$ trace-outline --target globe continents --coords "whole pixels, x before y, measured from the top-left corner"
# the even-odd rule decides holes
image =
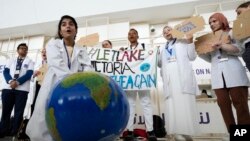
[[[54,89],[51,92],[46,107],[46,121],[49,131],[51,135],[55,141],[110,141],[114,140],[119,136],[126,126],[128,121],[129,113],[129,107],[128,102],[126,98],[125,93],[122,89],[114,80],[109,77],[99,73],[95,72],[80,72],[68,76],[55,85]]]

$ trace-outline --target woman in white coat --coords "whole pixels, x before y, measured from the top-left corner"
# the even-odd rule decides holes
[[[166,44],[160,48],[160,56],[158,62],[158,66],[161,67],[161,73],[163,80],[164,91],[166,106],[166,127],[168,134],[175,135],[175,138],[191,138],[190,134],[191,135],[195,135],[197,132],[198,124],[197,120],[196,101],[195,97],[198,92],[198,88],[195,77],[192,67],[191,61],[195,60],[196,56],[195,47],[193,43],[191,35],[187,35],[187,39],[177,39],[172,36],[171,32],[172,28],[166,25],[163,29],[163,35],[166,40],[168,40]]]
[[[58,25],[58,38],[53,40],[49,41],[47,48],[46,46],[47,56],[48,70],[46,74],[37,98],[35,109],[33,114],[28,124],[26,131],[32,141],[51,141],[53,140],[49,133],[46,123],[45,118],[45,107],[50,91],[54,86],[57,82],[65,76],[76,72],[88,70],[92,70],[90,59],[87,54],[86,49],[75,44],[75,37],[77,33],[77,24],[74,18],[70,16],[66,15],[61,17],[61,19]]]
[[[237,116],[237,124],[250,124],[250,118],[248,104],[248,91],[249,81],[245,69],[240,61],[238,57],[244,52],[244,48],[238,46],[232,36],[231,28],[229,26],[228,21],[224,15],[220,13],[216,13],[211,15],[209,19],[210,28],[215,32],[221,30],[223,31],[223,34],[228,35],[230,40],[229,43],[223,43],[220,41],[215,42],[211,45],[214,49],[214,51],[206,54],[200,55],[200,57],[209,62],[211,62],[211,79],[212,89],[214,90],[217,97],[217,102],[220,108],[224,121],[229,133],[229,126],[234,124],[235,126],[236,122],[233,114],[231,102],[233,104],[236,110]]]

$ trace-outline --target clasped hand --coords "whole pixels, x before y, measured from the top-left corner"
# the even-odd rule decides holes
[[[12,89],[16,89],[14,88],[18,87],[18,82],[15,80],[14,80],[10,82],[10,86]]]

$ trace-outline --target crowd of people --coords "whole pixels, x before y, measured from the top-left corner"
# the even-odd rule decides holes
[[[94,71],[89,57],[86,48],[79,46],[75,42],[78,26],[76,21],[72,16],[65,15],[59,20],[57,36],[54,39],[50,40],[46,47],[42,49],[42,61],[39,67],[46,71],[34,69],[34,62],[27,56],[28,50],[28,46],[24,43],[19,44],[17,47],[18,56],[9,59],[3,72],[6,83],[2,91],[2,114],[0,126],[0,137],[9,136],[16,136],[22,123],[24,110],[30,88],[30,82],[35,80],[36,90],[34,101],[32,105],[32,114],[27,126],[26,132],[32,141],[53,141],[46,125],[45,118],[45,104],[51,89],[63,76],[81,71]],[[158,65],[161,69],[161,78],[162,76],[166,108],[166,114],[168,115],[166,128],[167,132],[177,140],[185,139],[192,140],[192,136],[197,135],[199,131],[197,118],[196,97],[199,93],[198,87],[191,62],[196,59],[197,55],[193,41],[193,35],[188,34],[182,39],[175,38],[172,34],[172,27],[166,25],[163,29],[163,36],[167,42],[158,49]],[[224,43],[219,40],[211,44],[214,51],[204,54],[198,56],[211,63],[211,84],[217,98],[217,102],[229,133],[230,129],[230,125],[243,124],[250,124],[250,117],[248,105],[248,89],[250,83],[243,65],[238,58],[242,56],[248,69],[250,69],[250,38],[243,39],[238,41],[233,38],[231,28],[226,17],[221,13],[214,13],[209,18],[209,23],[212,33],[220,30],[230,38],[229,43]],[[148,141],[157,141],[153,128],[153,114],[150,94],[150,90],[127,90],[126,93],[130,108],[129,119],[123,139],[126,141],[133,141],[135,137],[133,132],[134,128],[134,120],[136,105],[135,101],[138,94],[144,115]],[[120,48],[120,51],[141,49],[144,50],[149,47],[143,43],[138,43],[139,35],[137,29],[131,28],[128,33],[129,46],[126,48]],[[236,9],[238,15],[250,9],[250,2],[245,2]],[[112,49],[112,42],[105,39],[102,43],[102,47]],[[236,122],[232,109],[232,103],[236,110]],[[11,112],[14,106],[14,117],[11,122]],[[37,77],[42,73],[45,76],[41,79]]]

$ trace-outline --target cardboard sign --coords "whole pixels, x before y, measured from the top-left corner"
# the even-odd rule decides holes
[[[227,32],[222,32],[224,31],[220,30],[214,33],[209,33],[204,35],[197,38],[196,37],[195,46],[196,50],[198,54],[204,54],[214,51],[214,48],[212,46],[215,42],[222,41],[222,43],[230,43],[230,38]]]
[[[200,31],[204,29],[205,22],[203,18],[204,17],[198,16],[196,16],[186,20],[180,24],[176,25],[172,31],[171,32],[173,36],[174,37],[179,39],[184,38],[185,34],[194,34],[196,32]]]
[[[77,45],[78,44],[82,46],[94,46],[98,44],[99,40],[99,34],[97,33],[93,33],[95,34],[91,34],[84,37],[82,37],[77,41]]]
[[[249,27],[250,19],[250,10],[247,11],[238,16],[236,20],[233,23],[233,30],[232,28],[233,34],[233,38],[239,40],[249,37],[250,37],[250,25]]]

